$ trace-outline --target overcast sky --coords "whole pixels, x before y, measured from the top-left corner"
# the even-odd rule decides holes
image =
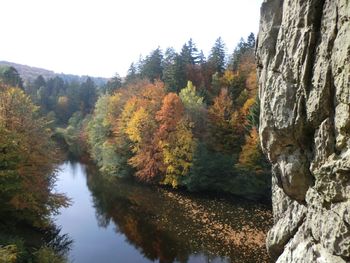
[[[179,52],[182,45],[192,37],[195,44],[207,55],[215,40],[221,35],[230,54],[241,37],[245,38],[251,32],[257,33],[258,29],[260,6],[263,0],[129,0],[122,1],[117,0],[2,0],[0,17],[1,29],[0,52],[0,60],[4,60],[53,70],[58,73],[67,73],[83,75],[110,77],[117,72],[124,77],[131,63],[138,60],[140,54],[145,55],[159,46],[164,50],[171,45]]]

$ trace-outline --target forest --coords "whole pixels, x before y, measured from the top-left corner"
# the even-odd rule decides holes
[[[113,91],[108,88],[106,93],[99,97],[90,120],[86,125],[86,131],[84,135],[87,139],[91,155],[102,171],[122,177],[133,175],[140,181],[185,188],[191,191],[210,191],[225,192],[250,198],[268,197],[268,165],[260,149],[257,129],[259,121],[259,102],[257,98],[256,67],[254,60],[255,37],[252,33],[247,39],[241,41],[229,59],[226,58],[225,45],[221,38],[217,39],[207,60],[191,40],[184,44],[179,54],[169,47],[163,55],[159,47],[137,63],[130,66],[129,73],[121,85],[117,76],[109,84]]]
[[[255,200],[268,200],[270,196],[270,168],[260,148],[258,132],[259,120],[259,104],[254,54],[256,37],[252,34],[241,40],[231,55],[227,55],[225,43],[218,37],[206,59],[191,38],[178,53],[174,48],[167,48],[164,52],[159,46],[146,56],[131,64],[127,76],[121,77],[117,74],[104,85],[97,86],[91,77],[81,81],[67,81],[58,76],[47,79],[41,76],[32,81],[24,81],[14,67],[0,67],[0,197],[1,201],[0,214],[4,225],[13,227],[18,224],[35,227],[39,231],[52,229],[51,215],[57,212],[60,207],[69,205],[70,200],[65,196],[54,191],[56,168],[62,157],[60,148],[65,148],[76,158],[91,158],[103,173],[112,177],[134,179],[139,182],[188,191],[213,192],[221,194],[229,194]],[[25,262],[30,258],[35,262],[64,262],[64,254],[57,247],[69,247],[69,241],[63,236],[59,245],[37,244],[34,252],[27,248],[20,237],[1,235],[1,242],[9,245],[0,248],[1,254],[10,262]]]

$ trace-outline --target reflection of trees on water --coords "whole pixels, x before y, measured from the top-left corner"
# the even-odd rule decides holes
[[[209,260],[215,257],[223,257],[222,261],[259,262],[267,260],[264,243],[265,235],[271,221],[270,212],[266,211],[259,212],[255,207],[250,210],[241,206],[234,214],[230,211],[233,207],[227,202],[200,198],[182,195],[162,189],[145,186],[135,183],[102,176],[94,176],[95,171],[87,170],[87,182],[89,189],[92,193],[99,225],[105,227],[112,221],[115,225],[117,231],[125,235],[130,243],[138,249],[146,257],[151,260],[158,260],[162,262],[187,262],[191,255],[200,254]],[[250,234],[252,239],[248,246],[240,243],[248,238]],[[251,214],[257,211],[259,218],[255,218]],[[249,229],[245,232],[239,231],[241,229]],[[246,226],[243,221],[249,221]]]
[[[34,256],[33,253],[37,251],[41,248],[48,248],[57,256],[64,258],[67,256],[71,248],[73,242],[67,234],[61,234],[61,228],[52,222],[46,226],[38,228],[24,223],[15,225],[9,224],[0,224],[0,245],[11,245],[15,244],[17,252],[18,260],[15,262],[32,262]]]
[[[52,249],[55,253],[57,255],[64,257],[68,255],[68,253],[71,249],[73,242],[73,240],[68,236],[70,235],[61,233],[61,228],[57,226],[53,223],[51,226],[43,230],[42,241],[43,241],[43,245]]]

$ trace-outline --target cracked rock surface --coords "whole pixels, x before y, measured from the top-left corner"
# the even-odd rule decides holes
[[[257,57],[261,107],[260,124],[260,136],[263,149],[272,164],[273,181],[272,193],[274,224],[267,237],[267,248],[273,260],[277,262],[350,262],[350,0],[265,0],[262,5],[260,27],[257,44]]]

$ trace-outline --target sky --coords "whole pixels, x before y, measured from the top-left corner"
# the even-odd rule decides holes
[[[226,45],[228,53],[232,53],[241,37],[246,38],[251,31],[256,34],[258,30],[260,7],[263,0],[113,0],[1,0],[1,7],[0,24],[2,25],[0,47],[0,61],[3,60],[48,69],[60,73],[106,77],[111,77],[116,73],[124,77],[132,61],[137,62],[141,54],[144,57],[159,46],[163,51],[168,47],[173,47],[179,52],[183,44],[192,38],[198,49],[202,49],[207,57],[216,39],[221,36]]]

